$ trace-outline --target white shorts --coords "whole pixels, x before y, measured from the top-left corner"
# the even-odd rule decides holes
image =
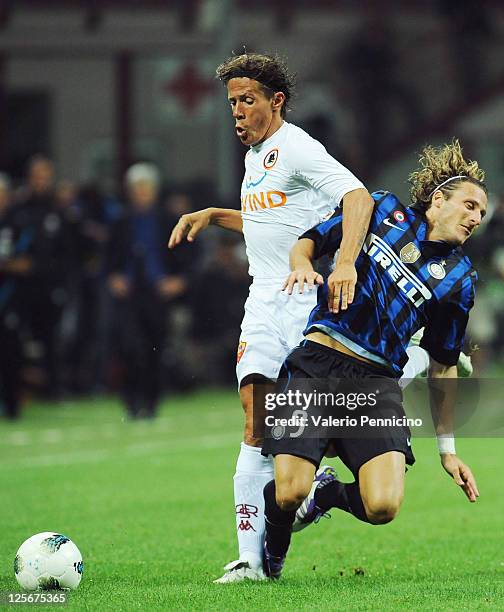
[[[281,290],[283,280],[253,280],[245,306],[245,314],[242,322],[240,340],[238,348],[236,372],[239,386],[245,376],[252,374],[260,374],[270,379],[275,380],[286,357],[303,339],[302,333],[307,324],[308,318],[317,301],[317,291],[315,287],[312,291],[305,290],[304,294],[298,294],[296,285],[291,297]]]

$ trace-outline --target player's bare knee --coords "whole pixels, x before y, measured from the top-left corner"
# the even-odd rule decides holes
[[[290,511],[297,510],[303,502],[304,497],[299,495],[296,491],[287,491],[283,494],[277,493],[276,498],[277,504],[281,510],[286,511]]]
[[[253,427],[247,427],[246,425],[244,435],[244,443],[251,447],[261,448],[263,444],[263,438],[257,435]]]
[[[256,447],[261,447],[263,442],[264,434],[264,418],[254,408],[252,385],[248,385],[240,390],[240,396],[245,416],[244,439],[245,444]]]
[[[264,431],[256,421],[251,413],[246,413],[245,421],[244,434],[244,440],[245,444],[255,447],[261,447],[263,442]]]
[[[296,478],[285,482],[276,484],[276,498],[277,504],[282,510],[287,511],[297,510],[309,493],[311,487],[311,483],[305,483]]]
[[[402,499],[397,496],[385,496],[375,495],[363,500],[365,510],[369,521],[373,524],[386,524],[392,521],[397,515],[399,511]]]

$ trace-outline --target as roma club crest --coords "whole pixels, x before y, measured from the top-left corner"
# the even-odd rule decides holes
[[[415,243],[410,242],[403,247],[400,251],[400,258],[402,262],[410,264],[414,263],[418,260],[420,256],[420,252],[418,248],[413,244]]]
[[[241,341],[238,346],[237,353],[237,364],[239,363],[246,349],[247,343],[248,342],[242,341]]]
[[[266,170],[273,168],[277,161],[279,153],[278,149],[275,148],[267,153],[263,161],[263,165]]]

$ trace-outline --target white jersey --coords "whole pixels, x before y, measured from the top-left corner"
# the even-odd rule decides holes
[[[283,280],[289,275],[289,252],[300,235],[330,215],[339,204],[346,193],[359,188],[363,188],[363,184],[347,169],[327,153],[323,145],[297,126],[285,122],[268,140],[250,148],[245,157],[245,173],[241,190],[241,211],[250,275],[260,279]]]

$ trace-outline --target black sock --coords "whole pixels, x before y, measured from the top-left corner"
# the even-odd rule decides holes
[[[358,481],[347,485],[337,480],[333,480],[321,485],[316,489],[315,496],[315,503],[321,510],[326,511],[334,507],[341,509],[352,514],[360,520],[369,523],[364,507],[360,493]]]
[[[296,511],[282,511],[276,502],[276,494],[275,481],[271,480],[264,488],[266,527],[266,540],[268,551],[272,556],[279,557],[284,557],[287,553],[291,539],[292,525],[295,519]]]

